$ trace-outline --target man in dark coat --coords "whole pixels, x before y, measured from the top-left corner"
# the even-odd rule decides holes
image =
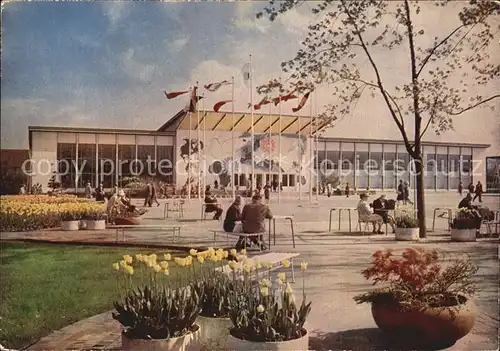
[[[374,212],[374,213],[379,215],[383,218],[383,222],[390,225],[393,231],[394,234],[395,232],[394,220],[388,213],[387,202],[385,194],[381,194],[379,198],[375,199],[372,205]]]
[[[479,180],[475,188],[475,195],[472,201],[475,201],[477,197],[479,200],[479,202],[482,202],[482,197],[483,189],[482,185],[480,181]]]

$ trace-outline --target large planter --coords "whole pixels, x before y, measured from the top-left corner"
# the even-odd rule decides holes
[[[123,333],[122,334],[122,351],[182,351],[197,350],[200,328],[196,323],[193,327],[196,330],[181,337],[166,339],[134,339],[130,338]]]
[[[114,221],[116,225],[136,225],[140,224],[140,220],[142,220],[138,217],[116,217]]]
[[[78,220],[75,220],[71,221],[61,221],[61,227],[63,231],[78,231],[80,227],[80,221]]]
[[[223,350],[227,349],[228,340],[229,336],[229,331],[233,326],[230,318],[219,318],[205,317],[201,315],[197,317],[196,322],[200,327],[200,336],[199,341],[200,345],[202,345],[204,349],[211,350]]]
[[[420,310],[402,311],[394,304],[372,304],[372,314],[375,322],[380,329],[390,338],[394,338],[404,343],[406,347],[431,348],[445,348],[450,346],[470,332],[474,325],[477,313],[477,308],[472,299],[462,296],[463,303],[457,306],[446,308],[429,308]]]
[[[89,230],[104,230],[106,227],[106,221],[104,220],[86,220],[86,229]]]
[[[452,228],[451,231],[451,240],[461,242],[476,241],[476,229],[458,229]]]
[[[309,350],[309,336],[308,332],[304,329],[304,335],[300,338],[292,340],[279,342],[256,342],[245,340],[240,339],[233,336],[230,331],[228,341],[228,349],[232,350],[245,351],[253,351],[257,350],[262,351],[288,351]]]
[[[395,228],[395,239],[398,241],[418,241],[419,239],[419,228]]]

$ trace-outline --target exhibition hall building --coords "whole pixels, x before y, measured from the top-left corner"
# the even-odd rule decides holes
[[[30,184],[40,184],[45,192],[54,177],[63,188],[82,191],[88,182],[93,188],[102,183],[106,189],[122,185],[125,178],[136,177],[174,185],[178,188],[185,186],[203,186],[216,183],[227,189],[249,187],[255,178],[255,184],[281,183],[284,192],[299,191],[308,192],[322,182],[330,182],[344,188],[348,183],[350,188],[394,190],[401,179],[414,188],[415,178],[409,156],[400,133],[391,123],[367,123],[354,118],[335,122],[294,115],[259,114],[204,111],[189,112],[181,111],[156,130],[147,130],[29,126],[30,161],[25,168],[30,170]],[[494,124],[475,132],[472,126],[467,126],[464,132],[461,126],[439,135],[430,130],[422,140],[425,165],[425,188],[429,191],[456,191],[461,181],[465,189],[471,183],[481,182],[486,192],[500,192],[500,125],[493,119]]]

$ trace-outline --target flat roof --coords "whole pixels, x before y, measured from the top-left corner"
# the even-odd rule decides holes
[[[234,112],[234,119],[233,112],[223,111],[217,112],[204,110],[200,110],[190,114],[186,112],[180,112],[161,127],[160,126],[159,131],[174,130],[200,130],[249,133],[252,129],[252,124],[251,111],[245,112]],[[312,118],[308,116],[288,115],[281,115],[265,113],[258,111],[254,111],[253,116],[253,127],[254,133],[260,134],[265,133],[279,133],[309,135],[312,127],[312,134],[316,134],[316,129],[315,124],[317,124],[318,133],[326,129],[333,120],[333,118],[326,119],[322,118]]]
[[[317,141],[324,142],[348,142],[367,143],[400,144],[404,144],[403,140],[399,140],[389,139],[391,140],[383,139],[364,139],[360,138],[324,137],[319,137]],[[462,147],[483,148],[487,148],[491,146],[491,144],[464,143],[450,142],[426,141],[421,141],[422,145],[427,146],[439,146]]]
[[[70,132],[87,133],[114,134],[132,134],[155,135],[174,135],[175,133],[171,131],[144,130],[136,129],[128,128],[130,129],[116,128],[99,128],[77,127],[70,127],[48,126],[29,126],[28,128],[29,132],[34,132],[38,131],[43,132],[65,132],[72,133]]]

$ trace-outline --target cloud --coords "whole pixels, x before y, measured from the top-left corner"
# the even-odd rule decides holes
[[[177,37],[179,38],[175,39],[167,44],[170,51],[179,51],[183,49],[187,44],[189,41],[189,36],[185,35],[187,36]]]
[[[130,47],[126,52],[121,55],[121,65],[122,69],[126,74],[135,79],[140,81],[147,82],[151,80],[155,71],[155,66],[150,64],[144,64],[138,61],[134,58],[135,50]]]
[[[120,22],[127,17],[129,13],[129,9],[127,7],[127,3],[123,1],[106,1],[99,3],[101,4],[104,15],[108,18],[110,26],[110,30],[115,30]]]

